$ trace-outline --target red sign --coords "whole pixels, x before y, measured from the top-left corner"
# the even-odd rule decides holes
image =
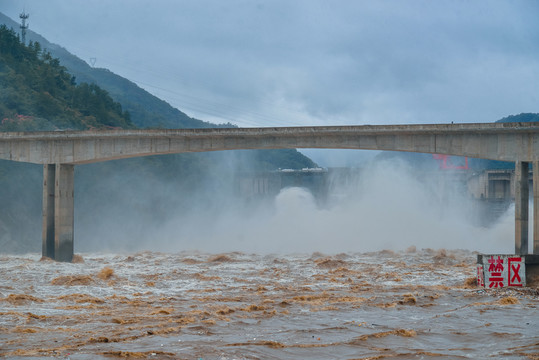
[[[504,278],[502,275],[504,268],[503,264],[504,260],[500,256],[496,259],[492,256],[488,261],[489,265],[488,273],[489,271],[489,276],[488,280],[489,284],[489,288],[504,287]]]
[[[526,286],[525,271],[525,262],[523,257],[516,255],[485,255],[483,258],[483,264],[478,264],[477,269],[477,282],[479,286],[491,288],[512,287],[522,287]]]
[[[523,285],[523,281],[521,273],[522,259],[521,257],[511,257],[513,258],[508,258],[508,286],[522,287]]]

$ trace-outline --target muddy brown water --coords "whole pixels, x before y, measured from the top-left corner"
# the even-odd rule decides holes
[[[112,359],[117,358],[162,359],[430,359],[437,358],[466,359],[489,358],[539,359],[539,293],[537,288],[484,291],[473,286],[476,254],[468,251],[412,250],[403,252],[381,251],[376,253],[267,255],[236,253],[217,254],[187,253],[170,254],[147,252],[125,255],[82,254],[83,262],[68,264],[41,260],[38,254],[20,256],[0,255],[0,357],[15,359]]]

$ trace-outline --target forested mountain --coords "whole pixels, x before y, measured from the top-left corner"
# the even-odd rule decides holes
[[[68,73],[65,67],[61,66],[59,60],[53,57],[36,42],[30,42],[28,46],[21,44],[17,35],[13,30],[8,30],[5,25],[0,25],[0,112],[0,131],[48,130],[63,129],[83,129],[112,127],[127,128],[133,127],[128,112],[122,111],[122,107],[109,96],[107,92],[94,84],[81,83],[77,85],[73,76]]]
[[[518,115],[511,115],[496,121],[501,123],[514,122],[539,122],[539,114],[537,113],[522,113]]]
[[[192,118],[179,110],[174,108],[164,101],[152,95],[132,82],[105,69],[91,67],[86,62],[75,56],[59,45],[53,44],[40,35],[27,29],[27,41],[39,42],[42,48],[47,50],[54,58],[58,58],[67,71],[74,76],[77,83],[85,82],[89,84],[95,83],[108,92],[114,100],[120,103],[124,111],[128,111],[135,126],[142,128],[200,128],[230,126],[230,124],[218,125]],[[19,29],[19,24],[0,12],[0,24],[5,24],[8,28]]]

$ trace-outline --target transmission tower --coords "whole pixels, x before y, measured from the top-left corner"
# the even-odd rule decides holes
[[[26,20],[29,18],[29,14],[25,13],[24,9],[23,11],[19,16],[22,22],[21,26],[20,24],[21,31],[22,43],[25,44],[26,31],[28,28],[28,24],[26,24]]]

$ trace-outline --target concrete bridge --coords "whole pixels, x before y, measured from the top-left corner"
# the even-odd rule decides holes
[[[539,123],[482,123],[478,124],[461,124],[362,126],[194,129],[160,130],[69,131],[53,132],[0,133],[0,159],[40,164],[44,164],[43,197],[43,255],[59,261],[71,261],[73,256],[74,228],[74,165],[125,158],[173,153],[252,149],[311,148],[385,150],[454,155],[516,162],[515,201],[515,252],[522,255],[528,253],[528,201],[529,191],[528,178],[529,164],[533,163],[533,169],[539,169]],[[533,252],[539,255],[539,171],[533,171],[534,201],[534,217]]]

